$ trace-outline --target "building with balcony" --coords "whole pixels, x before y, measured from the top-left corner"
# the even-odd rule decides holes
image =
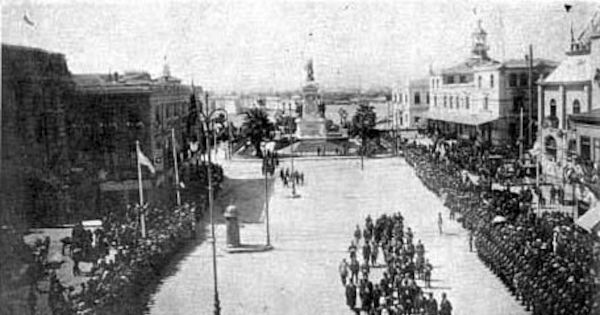
[[[421,115],[428,110],[431,101],[430,92],[430,82],[429,78],[422,78],[408,81],[404,83],[393,91],[392,96],[392,103],[394,124],[400,129],[408,129],[417,128],[422,125],[423,121]]]
[[[556,69],[546,78],[542,81],[538,88],[539,114],[541,127],[540,131],[541,145],[543,152],[541,161],[543,174],[548,182],[563,183],[565,170],[577,163],[591,163],[600,161],[600,129],[596,117],[600,108],[600,10],[593,17],[577,38],[572,38],[570,46],[565,58]]]
[[[527,128],[533,128],[537,117],[536,102],[528,100],[529,90],[529,62],[525,59],[506,60],[502,62],[494,60],[488,56],[487,34],[480,22],[472,35],[472,43],[471,56],[461,63],[432,73],[430,77],[430,105],[428,110],[422,113],[421,117],[427,119],[429,128],[447,136],[468,139],[483,143],[516,145],[522,127],[524,136],[528,133]],[[542,59],[533,59],[532,66],[533,82],[551,72],[557,66],[554,62]],[[530,110],[532,119],[528,121]],[[521,125],[521,114],[524,118]]]

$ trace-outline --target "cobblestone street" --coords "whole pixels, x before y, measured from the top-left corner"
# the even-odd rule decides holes
[[[277,181],[271,201],[271,238],[276,250],[269,252],[245,254],[229,254],[225,252],[225,225],[218,225],[217,231],[219,290],[223,314],[350,314],[344,302],[344,290],[340,283],[337,271],[338,262],[347,255],[346,250],[356,223],[363,224],[366,215],[371,214],[374,218],[382,213],[401,210],[408,225],[425,244],[426,254],[434,266],[432,288],[436,298],[445,290],[454,305],[455,314],[526,314],[524,308],[518,304],[497,278],[483,266],[475,254],[468,251],[467,233],[455,222],[444,222],[444,235],[438,235],[435,219],[439,210],[447,218],[448,213],[436,196],[425,189],[405,162],[399,159],[375,159],[366,161],[365,170],[360,172],[360,160],[343,160],[297,161],[296,168],[305,172],[307,184],[298,188],[301,198],[291,200],[289,191]],[[213,292],[210,242],[205,242],[181,261],[175,274],[165,279],[151,299],[150,314],[211,314],[213,306]],[[247,162],[233,162],[225,168],[229,177],[260,178],[258,164]],[[248,244],[264,243],[265,237],[264,224],[245,224],[241,230],[242,242]],[[288,166],[289,162],[285,161],[281,165]]]

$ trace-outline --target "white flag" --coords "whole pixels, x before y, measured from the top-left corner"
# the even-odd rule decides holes
[[[155,174],[155,169],[153,165],[149,159],[144,155],[139,146],[139,143],[137,147],[136,146],[137,151],[137,155],[138,163],[147,167],[149,167],[148,168],[152,174]]]

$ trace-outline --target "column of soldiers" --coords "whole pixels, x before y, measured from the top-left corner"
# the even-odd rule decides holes
[[[455,164],[439,158],[429,147],[412,145],[405,153],[406,159],[415,169],[417,174],[428,188],[439,195],[444,195],[449,209],[461,215],[458,219],[470,232],[470,242],[474,244],[479,257],[499,278],[522,304],[534,314],[593,314],[593,310],[598,308],[600,302],[593,298],[594,292],[598,292],[598,286],[594,284],[594,276],[591,271],[593,267],[594,258],[592,253],[593,239],[591,235],[576,225],[572,219],[561,213],[550,213],[536,214],[531,207],[531,190],[523,189],[520,194],[507,190],[491,190],[490,184],[478,185],[464,182],[461,178],[461,168]]]
[[[349,249],[349,262],[344,258],[340,264],[339,269],[341,281],[345,288],[347,306],[357,314],[398,315],[420,314],[433,315],[452,315],[452,306],[445,293],[442,293],[440,303],[435,299],[432,293],[427,293],[417,284],[417,280],[422,280],[425,286],[430,288],[431,274],[433,267],[425,257],[425,247],[419,240],[414,244],[412,230],[408,227],[404,230],[404,218],[399,212],[389,216],[384,214],[374,222],[370,216],[366,217],[363,231],[357,224]],[[371,268],[385,267],[382,277],[379,282],[370,279]],[[378,262],[380,251],[383,259],[382,263]],[[362,263],[359,259],[359,252],[362,257]],[[356,306],[359,299],[360,305]]]

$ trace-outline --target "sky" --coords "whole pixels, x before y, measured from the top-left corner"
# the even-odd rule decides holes
[[[542,0],[514,1],[440,0],[378,1],[241,1],[190,1],[178,0],[156,1],[6,0],[2,6],[2,42],[36,47],[65,54],[71,73],[104,73],[139,69],[160,76],[165,62],[169,65],[172,75],[214,91],[267,91],[299,89],[305,80],[305,64],[309,58],[314,59],[315,78],[323,89],[362,88],[393,86],[405,80],[427,76],[429,68],[438,69],[460,61],[469,56],[472,33],[479,18],[487,32],[491,58],[498,60],[524,58],[529,44],[533,45],[534,56],[561,61],[569,44],[571,21],[576,35],[599,5],[593,2],[568,2],[573,5],[570,14],[565,13],[564,1]],[[25,14],[34,26],[25,23]]]

